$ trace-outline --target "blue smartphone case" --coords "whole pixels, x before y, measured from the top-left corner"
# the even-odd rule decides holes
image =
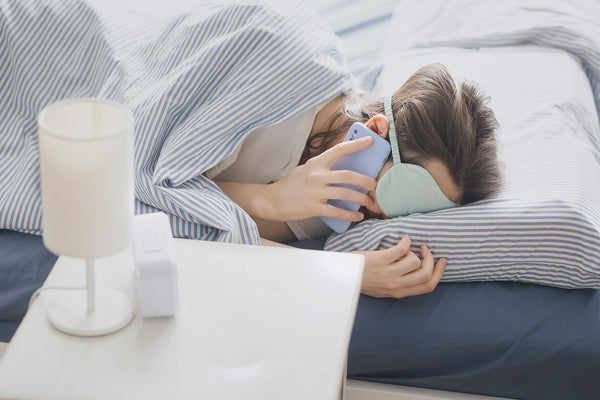
[[[363,124],[359,123],[354,123],[350,128],[343,141],[350,141],[367,136],[375,138],[373,144],[366,149],[347,155],[332,165],[331,170],[351,170],[361,174],[366,175],[372,178],[376,178],[390,154],[390,146],[389,142],[378,135]],[[344,233],[349,227],[352,222],[327,217],[320,217],[322,221],[338,233]],[[330,199],[327,203],[348,210],[355,211],[359,209],[360,204],[344,200]],[[341,184],[336,186],[346,187],[366,193],[366,190],[352,185]]]

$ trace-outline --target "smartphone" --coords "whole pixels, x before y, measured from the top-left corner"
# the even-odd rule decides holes
[[[350,128],[343,141],[352,141],[366,136],[370,136],[374,138],[372,145],[367,148],[345,156],[332,165],[331,170],[350,170],[368,176],[372,178],[376,178],[390,154],[390,146],[389,142],[371,130],[365,125],[361,123],[354,123]],[[344,233],[349,227],[352,222],[328,217],[320,217],[322,221],[338,233]],[[356,211],[360,208],[360,204],[344,200],[330,199],[328,203],[337,207],[352,211]],[[346,187],[366,193],[366,189],[347,184],[341,184],[336,186]]]

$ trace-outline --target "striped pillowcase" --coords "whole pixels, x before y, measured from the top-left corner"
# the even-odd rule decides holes
[[[449,261],[442,281],[520,281],[566,288],[600,288],[600,235],[598,218],[590,218],[590,214],[568,203],[558,200],[530,202],[503,200],[491,200],[450,210],[426,214],[418,214],[391,220],[369,220],[344,234],[330,236],[324,249],[338,251],[371,250],[391,247],[399,241],[404,233],[410,234],[413,244],[412,251],[417,252],[420,244],[427,243],[436,257],[445,257]]]

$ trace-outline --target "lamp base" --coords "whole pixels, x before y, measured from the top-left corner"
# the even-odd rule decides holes
[[[95,308],[92,312],[87,309],[86,291],[65,291],[54,296],[48,307],[48,319],[51,325],[58,330],[71,335],[77,336],[90,337],[106,335],[117,331],[128,325],[133,317],[133,311],[130,299],[123,292],[110,288],[95,287]]]

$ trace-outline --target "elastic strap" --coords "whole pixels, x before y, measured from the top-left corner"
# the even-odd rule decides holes
[[[391,103],[392,101],[392,96],[387,96],[384,101],[385,112],[389,123],[389,129],[388,133],[390,141],[394,165],[400,164],[401,160],[399,151],[397,138],[395,128],[395,123],[393,115]]]

